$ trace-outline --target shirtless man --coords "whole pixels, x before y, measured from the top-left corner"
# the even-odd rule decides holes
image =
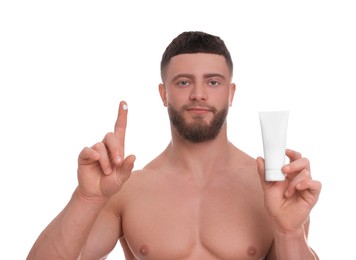
[[[229,52],[221,38],[200,32],[185,32],[178,36],[167,48],[162,58],[161,67],[162,82],[159,86],[159,92],[163,103],[168,109],[171,125],[172,140],[161,154],[141,170],[131,173],[134,166],[135,155],[124,156],[125,133],[128,111],[126,102],[120,102],[118,117],[113,133],[106,134],[103,141],[81,151],[78,161],[78,185],[69,203],[41,234],[29,254],[28,259],[105,259],[119,240],[127,259],[297,259],[319,259],[307,243],[310,211],[317,201],[321,188],[320,182],[311,179],[309,161],[293,150],[285,151],[291,162],[282,168],[287,177],[285,182],[265,182],[264,177],[264,162],[262,158],[253,159],[228,141],[226,117],[235,93],[235,84],[231,82],[233,67]]]

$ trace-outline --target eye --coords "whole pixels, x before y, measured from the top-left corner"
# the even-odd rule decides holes
[[[183,80],[178,82],[178,86],[183,86],[181,87],[189,86],[190,85],[189,81]]]
[[[209,80],[209,85],[212,86],[216,86],[220,85],[220,82],[219,82],[215,80],[211,80],[210,82]]]

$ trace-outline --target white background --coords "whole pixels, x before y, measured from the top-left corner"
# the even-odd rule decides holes
[[[187,30],[200,30],[221,36],[231,51],[235,66],[234,79],[238,87],[228,119],[230,140],[238,147],[255,157],[262,154],[262,144],[258,115],[259,110],[289,109],[290,113],[288,132],[288,147],[300,151],[311,160],[313,177],[324,184],[318,205],[313,209],[309,242],[322,259],[350,259],[354,248],[355,214],[355,129],[356,45],[356,10],[351,1],[207,1],[182,0],[178,1],[68,1],[26,1],[7,0],[0,2],[0,171],[1,175],[0,186],[1,212],[0,219],[0,259],[24,259],[38,235],[66,204],[76,186],[76,159],[82,148],[100,141],[107,132],[113,130],[119,101],[125,99],[129,105],[129,118],[125,152],[137,154],[135,169],[139,169],[164,149],[170,139],[167,116],[158,94],[160,58],[165,48],[176,35]],[[108,259],[122,258],[119,246]]]

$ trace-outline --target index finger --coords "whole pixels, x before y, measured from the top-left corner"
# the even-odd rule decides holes
[[[123,156],[124,152],[125,139],[125,135],[127,123],[127,119],[128,107],[126,102],[121,100],[118,112],[118,116],[116,121],[114,129],[114,133],[118,141],[119,148],[119,152],[120,156]]]

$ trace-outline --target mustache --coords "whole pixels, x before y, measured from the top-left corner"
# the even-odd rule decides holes
[[[194,103],[187,104],[182,106],[182,110],[187,110],[192,108],[199,107],[207,109],[215,113],[217,110],[216,108],[207,104],[203,102],[192,102]]]

